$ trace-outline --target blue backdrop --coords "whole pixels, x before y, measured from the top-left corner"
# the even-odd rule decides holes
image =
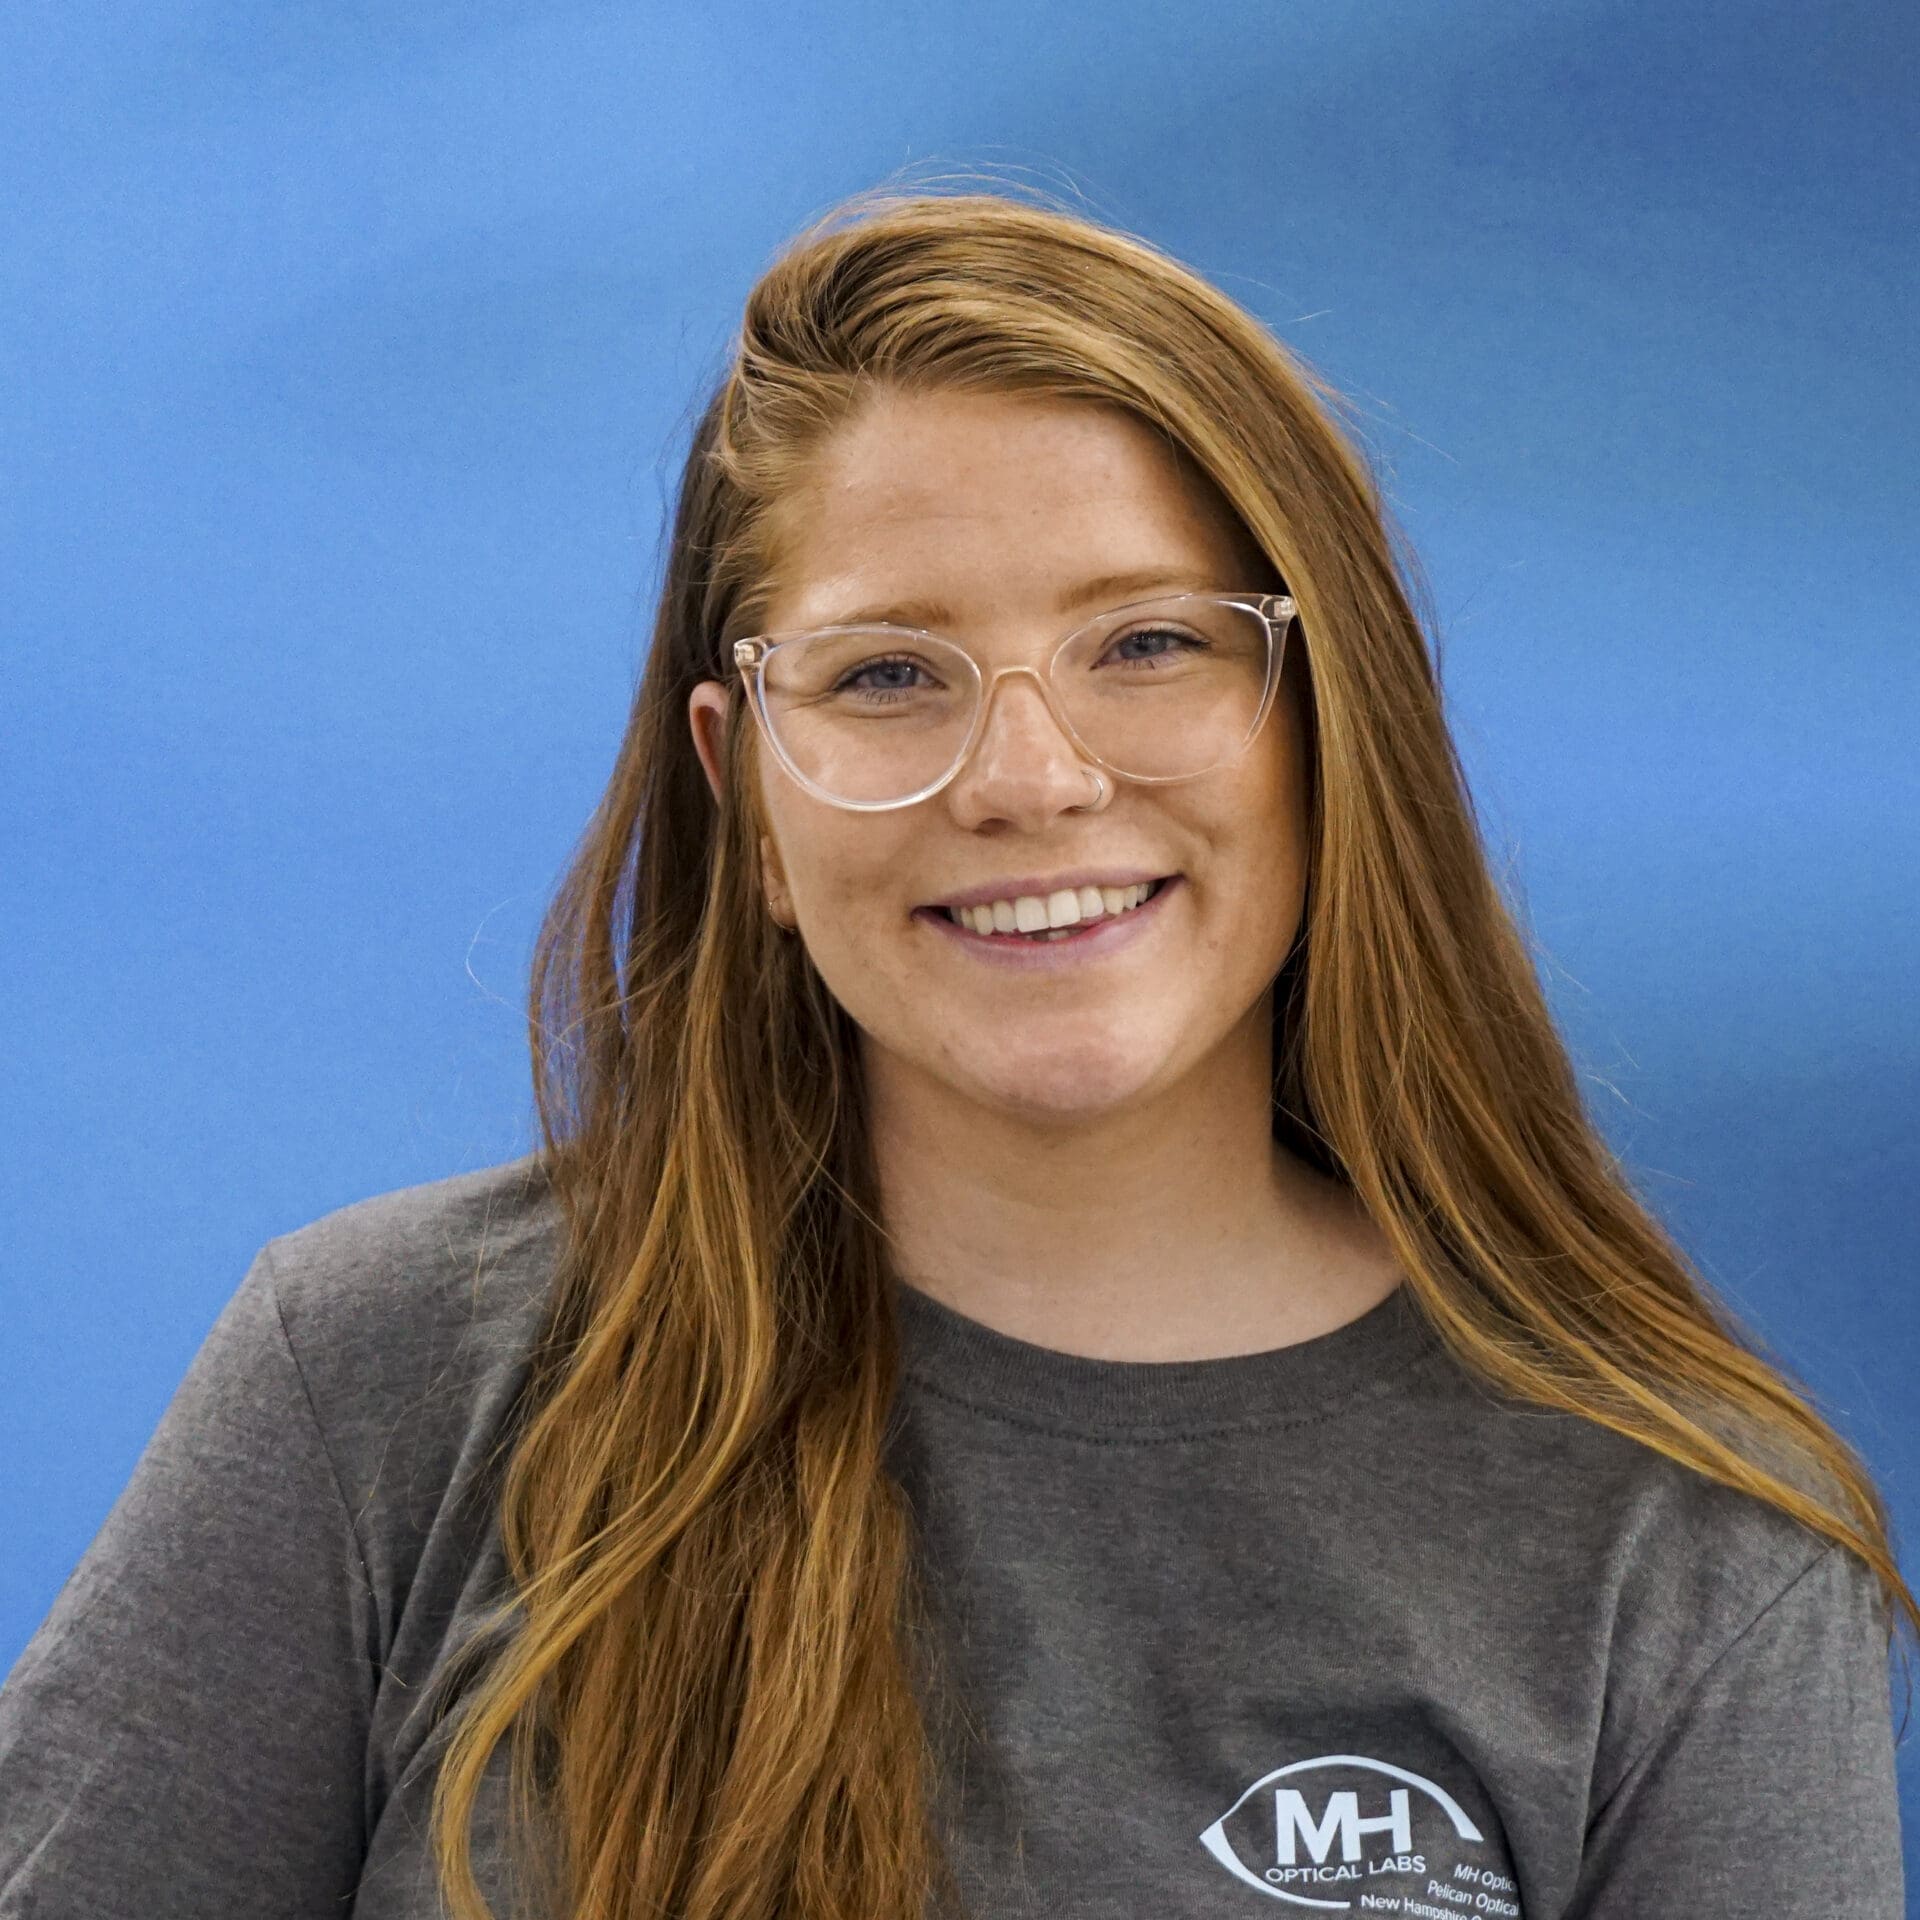
[[[0,227],[1,903],[6,920],[5,1250],[0,1282],[0,1668],[11,1662],[109,1507],[198,1343],[261,1241],[353,1198],[512,1156],[532,1141],[520,995],[535,917],[608,772],[642,647],[677,437],[770,250],[824,205],[909,163],[1022,167],[1210,272],[1347,393],[1432,585],[1451,707],[1493,843],[1606,1131],[1701,1267],[1815,1389],[1881,1474],[1906,1540],[1920,1521],[1916,873],[1915,652],[1920,13],[1903,0],[1528,0],[1340,0],[789,6],[25,0],[0,24],[0,166],[12,217]],[[1912,1880],[1920,1881],[1920,1711],[1904,1757]]]

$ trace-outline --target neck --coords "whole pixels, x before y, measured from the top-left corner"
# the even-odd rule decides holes
[[[895,1274],[906,1283],[996,1330],[1053,1350],[1112,1360],[1202,1359],[1272,1349],[1332,1331],[1379,1302],[1400,1278],[1382,1239],[1348,1192],[1272,1140],[1269,1005],[1264,999],[1216,1053],[1177,1083],[1100,1116],[1033,1114],[986,1106],[871,1048],[865,1062],[873,1151]]]

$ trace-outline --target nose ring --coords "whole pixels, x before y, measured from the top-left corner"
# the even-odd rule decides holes
[[[1090,768],[1086,770],[1091,774],[1097,789],[1095,797],[1091,802],[1078,804],[1068,810],[1072,811],[1091,811],[1097,809],[1106,797],[1106,784],[1103,776],[1098,770]]]

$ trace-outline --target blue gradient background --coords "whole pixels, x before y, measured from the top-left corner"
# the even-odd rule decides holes
[[[1023,167],[1212,273],[1347,393],[1431,584],[1453,716],[1493,843],[1604,1128],[1701,1267],[1816,1390],[1880,1473],[1908,1542],[1920,1517],[1916,960],[1915,361],[1918,11],[1896,0],[1774,4],[1303,4],[617,7],[144,2],[8,9],[0,138],[0,564],[4,564],[0,876],[8,1026],[0,1295],[0,1667],[11,1662],[108,1509],[193,1352],[261,1241],[354,1198],[520,1153],[531,1139],[520,995],[535,918],[607,775],[636,670],[683,423],[768,252],[809,214],[908,163]],[[1920,1764],[1903,1749],[1910,1861],[1920,1861]]]

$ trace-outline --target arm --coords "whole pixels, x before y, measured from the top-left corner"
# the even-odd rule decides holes
[[[279,1314],[270,1252],[261,1252],[209,1335],[112,1511],[0,1692],[0,1915],[50,1920],[137,1913],[147,1920],[335,1919],[349,1909],[365,1848],[364,1776],[375,1658],[376,1613],[358,1543]]]
[[[1641,1920],[1673,1914],[1692,1920],[1829,1920],[1900,1920],[1905,1911],[1884,1612],[1872,1575],[1851,1554],[1832,1546],[1780,1593],[1682,1696],[1590,1823],[1581,1868],[1564,1920]]]

